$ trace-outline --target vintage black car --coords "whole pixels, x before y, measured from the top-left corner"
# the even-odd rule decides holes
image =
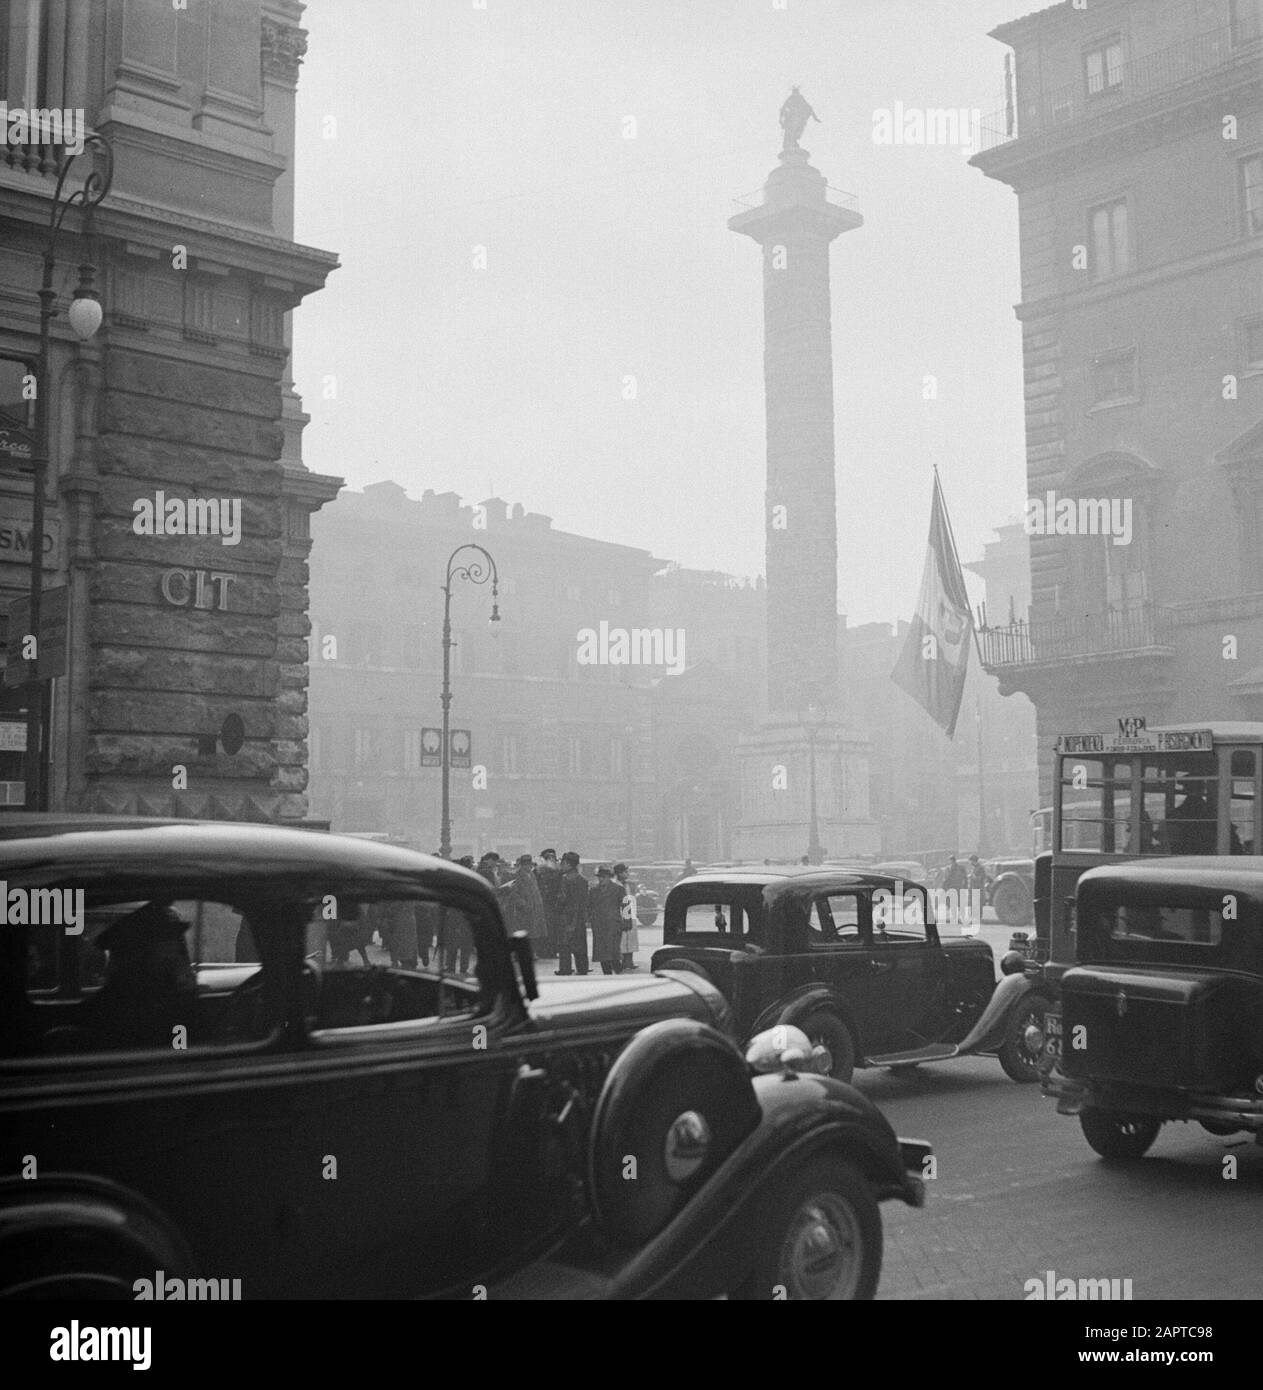
[[[1061,1015],[1051,1015],[1046,1091],[1057,1096],[1059,1112],[1078,1116],[1086,1141],[1105,1159],[1137,1159],[1150,1148],[1165,1120],[1196,1121],[1217,1137],[1245,1131],[1263,1143],[1263,857],[1177,857],[1090,869],[1077,880],[1075,909],[1076,964],[1061,976]]]
[[[832,1054],[832,1077],[848,1081],[855,1066],[902,1068],[979,1053],[996,1053],[1007,1075],[1019,1082],[1037,1082],[1044,1041],[1043,1016],[1051,998],[1017,952],[1006,954],[997,984],[992,950],[970,924],[937,924],[933,899],[922,886],[875,873],[834,869],[761,869],[701,873],[674,886],[666,900],[663,945],[652,957],[652,969],[694,970],[715,984],[733,1006],[738,1035],[746,1038],[776,1024],[793,1023]]]
[[[0,934],[0,1125],[6,1156],[0,1187],[0,1292],[10,1297],[129,1296],[155,1281],[239,1281],[243,1298],[328,1297],[872,1297],[881,1264],[880,1199],[920,1204],[926,1144],[897,1140],[879,1111],[855,1090],[812,1072],[809,1043],[749,1066],[733,1040],[724,998],[696,973],[537,986],[528,940],[506,936],[494,893],[476,873],[403,849],[300,830],[204,823],[61,823],[17,816],[0,831],[0,868],[7,922]],[[412,925],[432,956],[427,968],[324,964],[326,934],[370,916],[387,935]],[[456,975],[472,945],[473,975]]]

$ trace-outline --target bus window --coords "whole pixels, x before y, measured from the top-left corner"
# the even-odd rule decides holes
[[[1110,853],[1127,851],[1130,834],[1131,797],[1131,766],[1129,762],[1074,757],[1063,759],[1061,784],[1062,802],[1060,849]]]
[[[1229,804],[1229,854],[1250,854],[1254,853],[1255,827],[1255,785],[1257,754],[1252,750],[1233,750],[1231,757],[1231,792]]]
[[[1214,754],[1208,753],[1160,761],[1146,758],[1142,765],[1143,816],[1148,824],[1142,839],[1142,853],[1171,854],[1215,854],[1217,850],[1216,815],[1218,791]]]

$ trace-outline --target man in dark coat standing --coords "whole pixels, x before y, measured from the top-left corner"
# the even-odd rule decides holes
[[[534,873],[534,862],[531,855],[525,853],[517,859],[513,878],[508,885],[503,906],[507,926],[510,933],[525,932],[530,940],[533,954],[547,947],[549,929],[542,900]]]
[[[576,852],[570,851],[562,856],[561,900],[560,923],[561,927],[558,975],[590,974],[587,941],[588,899],[589,889],[588,881],[579,871],[580,857]]]
[[[540,852],[540,863],[534,870],[548,925],[548,941],[539,954],[541,958],[556,958],[560,944],[561,882],[562,877],[555,849],[548,848]]]
[[[589,917],[592,929],[592,958],[601,965],[602,972],[607,975],[621,973],[621,940],[624,923],[622,918],[623,886],[614,880],[610,866],[602,864],[598,870],[598,883],[589,896]]]

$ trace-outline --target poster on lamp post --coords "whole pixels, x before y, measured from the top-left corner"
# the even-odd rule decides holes
[[[422,727],[421,732],[420,767],[440,767],[442,762],[442,734],[441,729],[432,727]]]
[[[450,766],[454,768],[470,768],[472,764],[472,745],[471,734],[469,730],[455,729],[450,732]]]

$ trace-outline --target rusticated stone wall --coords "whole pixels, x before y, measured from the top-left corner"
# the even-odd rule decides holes
[[[105,812],[260,820],[299,819],[305,814],[307,576],[305,526],[286,526],[280,379],[116,347],[106,352],[100,414],[99,479],[91,581],[88,722],[82,798],[85,808]],[[133,530],[134,503],[161,488],[168,497],[240,499],[240,543],[226,546],[219,535],[139,535]],[[218,737],[225,720],[236,713],[246,736],[238,752],[227,752]],[[172,571],[230,577],[203,583],[202,607],[197,606],[197,582]]]

